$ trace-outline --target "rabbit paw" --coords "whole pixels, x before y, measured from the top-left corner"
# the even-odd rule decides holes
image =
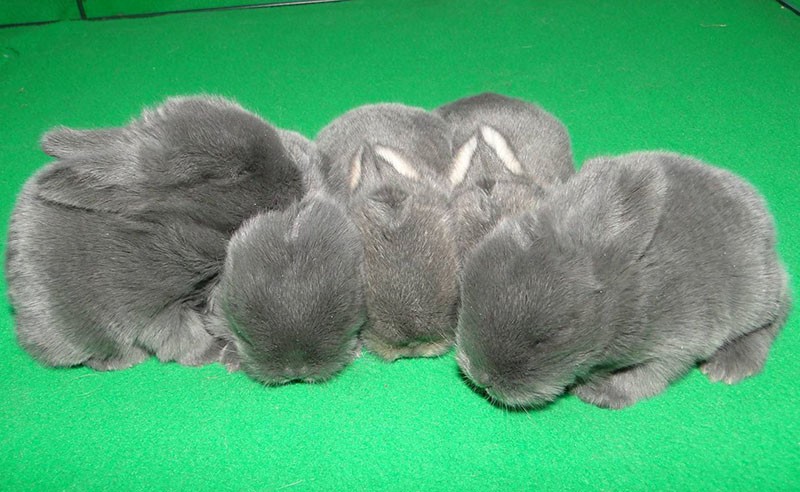
[[[754,360],[745,353],[742,353],[738,350],[724,347],[715,353],[706,361],[700,364],[699,368],[702,373],[706,375],[711,382],[723,382],[727,384],[734,384],[761,371],[763,364],[763,360]]]
[[[177,363],[188,366],[203,366],[218,361],[223,348],[224,342],[218,339],[216,339],[207,346],[204,350],[184,355],[178,358]]]
[[[706,375],[711,382],[724,382],[728,384],[734,384],[748,377],[759,373],[762,369],[768,354],[769,349],[777,331],[776,326],[769,326],[747,334],[728,342],[716,351],[710,358],[699,365],[699,369]]]
[[[95,357],[89,358],[83,364],[98,371],[107,371],[127,369],[144,361],[150,355],[145,351],[136,347],[130,347],[126,353],[113,357],[103,359]]]
[[[574,388],[572,392],[584,401],[604,408],[621,409],[632,405],[641,399],[654,396],[662,392],[666,388],[670,381],[684,370],[685,366],[681,363],[673,363],[662,361],[651,361],[619,370],[610,374],[598,375],[581,385]]]
[[[629,406],[636,402],[636,398],[614,384],[612,379],[604,379],[601,381],[591,381],[573,388],[572,393],[586,403],[592,404],[602,408],[617,409],[621,409]]]
[[[240,358],[234,342],[230,340],[221,351],[219,358],[219,362],[224,365],[228,372],[231,373],[236,372],[240,370]]]

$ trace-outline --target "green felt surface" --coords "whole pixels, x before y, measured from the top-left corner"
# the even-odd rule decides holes
[[[79,18],[79,11],[75,0],[2,0],[0,3],[0,25],[53,21],[67,19],[75,19]]]
[[[240,6],[258,4],[271,4],[288,2],[292,0],[84,0],[84,7],[88,18],[167,12],[224,7]]]
[[[773,2],[749,0],[532,2],[384,0],[104,22],[68,22],[0,31],[0,230],[4,233],[15,195],[25,179],[49,160],[37,147],[38,135],[54,124],[88,127],[123,124],[145,106],[172,94],[211,92],[231,96],[281,126],[312,135],[337,115],[361,103],[399,101],[429,108],[468,94],[490,90],[539,102],[568,125],[578,161],[597,154],[661,148],[690,153],[739,173],[763,191],[776,217],[782,256],[793,276],[793,290],[800,293],[800,18]],[[657,397],[622,411],[601,410],[566,396],[542,411],[510,413],[490,405],[460,382],[452,353],[435,360],[406,360],[387,365],[367,354],[327,384],[264,388],[240,374],[228,375],[219,364],[196,369],[151,361],[117,373],[41,368],[16,345],[9,307],[4,303],[0,318],[0,490],[422,490],[707,490],[799,490],[800,474],[800,317],[795,313],[774,346],[763,374],[735,386],[710,383],[696,369]]]

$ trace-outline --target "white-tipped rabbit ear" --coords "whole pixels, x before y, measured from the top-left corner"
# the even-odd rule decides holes
[[[376,155],[381,158],[393,167],[401,175],[414,180],[418,179],[419,175],[416,169],[400,154],[391,148],[375,144],[374,149]]]
[[[376,145],[372,147],[360,147],[351,162],[348,183],[351,191],[355,190],[364,182],[376,183],[388,177],[387,173],[392,174],[396,173],[404,177],[414,180],[419,179],[419,172],[404,157],[394,150],[384,146]]]
[[[451,186],[456,186],[463,182],[470,168],[478,143],[477,136],[473,136],[462,145],[457,152],[453,161],[453,167],[449,176]]]
[[[498,131],[491,127],[483,125],[480,129],[481,135],[486,144],[489,145],[504,165],[508,171],[516,175],[522,175],[524,172],[523,168],[507,141]]]
[[[65,127],[58,127],[43,134],[40,142],[42,150],[51,157],[60,158],[66,158],[95,153],[111,153],[120,145],[125,144],[125,134],[123,129],[77,130]]]
[[[362,173],[363,167],[364,148],[363,146],[358,149],[350,164],[350,169],[348,182],[349,188],[352,191],[358,188],[362,180],[363,172]]]

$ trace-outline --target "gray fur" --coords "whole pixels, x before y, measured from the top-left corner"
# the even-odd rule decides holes
[[[299,380],[311,382],[327,379],[341,369],[359,353],[358,331],[365,319],[362,271],[363,251],[358,231],[347,216],[346,211],[330,199],[317,194],[283,211],[265,212],[250,219],[234,234],[229,245],[224,269],[212,301],[214,317],[218,320],[212,331],[228,342],[222,359],[232,371],[240,365],[253,378],[268,384],[279,384]]]
[[[458,298],[456,253],[448,210],[449,188],[445,181],[451,153],[448,127],[443,120],[421,109],[394,104],[360,107],[343,115],[320,132],[316,140],[323,157],[323,170],[331,189],[345,200],[350,214],[362,235],[365,252],[365,272],[368,323],[361,335],[367,348],[388,361],[399,357],[434,356],[445,352],[453,342]],[[408,164],[413,172],[401,172],[391,164],[399,159]]]
[[[659,393],[698,363],[711,380],[733,383],[761,371],[770,346],[791,309],[787,275],[776,254],[774,225],[762,198],[750,185],[728,172],[677,154],[652,152],[589,160],[572,180],[552,190],[535,211],[504,222],[478,246],[464,268],[457,344],[459,365],[468,377],[495,399],[507,405],[542,405],[569,389],[585,401],[602,407],[621,408]]]
[[[516,99],[492,93],[485,93],[461,99],[434,110],[450,124],[453,131],[453,164],[451,170],[451,183],[454,187],[452,205],[454,211],[455,233],[461,260],[503,218],[513,216],[533,208],[551,186],[564,182],[574,173],[574,168],[568,132],[561,122],[538,106]],[[509,155],[503,155],[494,144],[492,136],[502,138],[503,150],[509,150]],[[521,166],[518,173],[504,161],[504,157]],[[471,157],[467,163],[466,156]]]
[[[27,181],[18,199],[9,229],[6,269],[10,298],[16,314],[16,334],[21,345],[42,363],[55,366],[87,365],[99,369],[121,369],[138,363],[151,354],[193,366],[217,360],[222,344],[206,331],[207,299],[224,260],[227,239],[243,220],[263,209],[283,209],[304,193],[301,175],[272,126],[237,105],[216,97],[173,98],[122,128],[99,130],[54,129],[42,138],[42,148],[57,159]]]
[[[326,182],[321,169],[322,162],[320,154],[315,143],[299,133],[290,130],[278,129],[278,133],[284,146],[285,146],[293,160],[303,175],[303,181],[308,193],[320,193],[329,194]]]

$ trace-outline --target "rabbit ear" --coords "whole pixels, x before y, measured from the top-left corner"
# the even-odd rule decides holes
[[[361,146],[354,156],[350,166],[349,183],[351,191],[360,187],[365,181],[375,183],[395,178],[399,175],[414,180],[419,179],[419,173],[407,159],[395,150],[385,146],[375,145],[373,148]]]
[[[77,162],[70,160],[63,160],[52,164],[36,175],[35,188],[37,197],[43,200],[66,206],[96,211],[113,212],[121,212],[127,210],[131,210],[136,202],[136,192],[130,188],[130,180],[126,180],[123,176],[116,176],[106,168],[99,167],[84,159]]]
[[[331,228],[335,228],[342,223],[349,223],[346,213],[339,205],[321,195],[317,195],[304,200],[297,205],[296,212],[290,223],[289,228],[284,238],[287,243],[295,243],[299,241],[313,242],[314,237],[318,240],[326,239],[319,236],[320,232]]]
[[[521,175],[524,173],[522,165],[517,158],[515,153],[507,142],[506,138],[495,129],[485,125],[480,128],[481,135],[483,140],[494,152],[501,161],[507,170],[516,175]]]
[[[374,146],[375,154],[392,167],[395,171],[401,175],[414,180],[418,179],[419,175],[416,169],[403,156],[393,149],[379,145]]]
[[[533,244],[532,237],[521,220],[506,219],[505,227],[514,243],[522,250],[529,250]]]
[[[301,234],[303,232],[311,228],[315,210],[312,206],[306,206],[300,209],[294,218],[285,237],[286,242],[293,242],[297,241]]]
[[[365,149],[362,145],[358,150],[351,161],[348,182],[349,188],[351,191],[357,189],[361,183],[363,175],[362,171],[363,167],[363,160]]]
[[[477,136],[473,136],[463,144],[456,153],[453,161],[453,165],[449,177],[449,179],[452,186],[456,186],[463,182],[467,175],[472,163],[474,155],[478,145],[478,140]]]
[[[47,154],[56,158],[69,158],[87,154],[107,152],[120,145],[125,143],[125,131],[121,128],[93,130],[78,130],[65,127],[58,127],[49,131],[43,135],[40,142],[42,150]]]
[[[574,203],[570,207],[568,203],[561,204],[569,208],[569,212],[560,226],[564,232],[571,230],[578,242],[589,246],[597,259],[612,268],[620,268],[640,258],[652,240],[663,210],[667,185],[666,177],[660,167],[615,159],[600,158],[588,161],[578,175],[564,186],[570,191],[563,198]]]
[[[492,127],[484,125],[468,140],[464,143],[456,153],[449,178],[452,186],[457,186],[465,182],[483,187],[488,178],[493,181],[503,174],[508,173],[519,176],[524,174],[523,167],[503,135]]]

